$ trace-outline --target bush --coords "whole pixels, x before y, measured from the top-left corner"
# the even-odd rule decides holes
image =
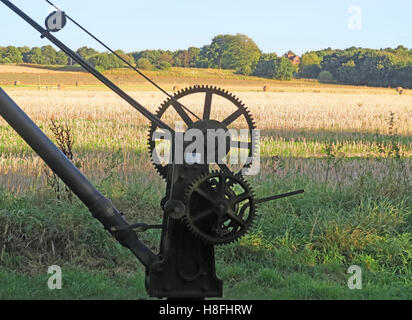
[[[172,66],[169,62],[163,61],[159,63],[158,69],[163,70],[169,70],[173,67]]]
[[[252,74],[252,70],[251,66],[247,65],[245,66],[243,66],[237,70],[237,72],[238,74],[247,75],[247,76]]]
[[[146,70],[152,70],[153,68],[153,67],[149,60],[145,58],[140,58],[137,62],[137,66],[139,69]]]
[[[254,72],[255,77],[256,76],[274,79],[279,80],[290,80],[292,79],[295,68],[291,62],[287,58],[283,57],[277,58],[279,57],[265,56],[261,58]]]
[[[334,79],[332,73],[328,71],[321,71],[319,74],[318,79],[319,81],[324,82],[332,82]]]
[[[116,57],[112,54],[102,53],[101,54],[97,54],[93,56],[86,60],[91,64],[91,65],[100,71],[108,70],[110,69],[119,68],[123,67],[123,63]]]
[[[320,66],[318,65],[314,65],[306,65],[302,67],[299,76],[302,78],[317,79],[321,70]]]

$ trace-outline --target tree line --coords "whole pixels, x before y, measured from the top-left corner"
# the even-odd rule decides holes
[[[52,46],[48,45],[40,48],[38,47],[30,48],[26,46],[24,47],[16,47],[12,46],[4,47],[0,47],[0,64],[12,64],[27,63],[43,65],[67,65],[68,59],[65,53],[61,51],[56,51]]]
[[[342,84],[375,86],[386,87],[397,87],[412,88],[412,50],[403,46],[399,46],[395,49],[388,48],[379,50],[352,47],[344,50],[333,50],[330,48],[317,51],[311,51],[306,53],[302,56],[297,77],[306,78],[317,78],[323,81],[334,82]]]
[[[330,48],[316,51],[310,51],[303,54],[299,65],[293,65],[286,55],[279,56],[275,53],[263,53],[252,39],[243,34],[229,35],[217,35],[212,39],[211,43],[200,48],[193,47],[183,50],[146,50],[127,53],[119,49],[115,52],[125,60],[143,70],[167,70],[173,67],[198,68],[233,69],[239,74],[256,76],[281,80],[289,80],[293,78],[311,78],[326,82],[331,82],[343,84],[392,87],[399,86],[412,89],[412,50],[400,45],[395,49],[388,48],[379,50],[352,47],[344,50],[334,50]],[[57,51],[50,45],[39,48],[19,47],[0,47],[0,63],[27,63],[45,65],[67,65],[72,63],[62,51]],[[76,52],[100,71],[124,67],[124,63],[108,52],[99,52],[92,48],[82,47]]]

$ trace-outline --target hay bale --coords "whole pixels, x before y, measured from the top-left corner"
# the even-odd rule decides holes
[[[21,81],[15,81],[14,84],[15,86],[19,86],[23,84],[22,83]]]
[[[173,92],[177,92],[177,91],[181,90],[181,87],[177,85],[173,86]]]
[[[267,85],[266,84],[263,88],[263,92],[268,92],[270,89],[271,88]]]

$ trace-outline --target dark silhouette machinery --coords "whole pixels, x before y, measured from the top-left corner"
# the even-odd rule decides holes
[[[156,170],[167,182],[166,194],[161,203],[163,211],[163,221],[161,225],[149,225],[142,223],[130,224],[110,200],[104,197],[49,139],[1,88],[0,91],[0,114],[62,180],[114,237],[134,254],[146,268],[146,288],[150,296],[161,298],[201,298],[222,296],[222,281],[216,277],[214,245],[224,245],[237,240],[249,230],[256,215],[256,206],[260,203],[302,193],[301,190],[257,200],[251,187],[241,175],[252,166],[256,150],[256,142],[253,137],[255,126],[252,116],[242,102],[233,95],[224,90],[207,86],[197,86],[181,90],[173,96],[169,94],[131,65],[66,14],[58,9],[46,18],[46,30],[8,0],[0,0],[41,34],[41,38],[46,38],[141,113],[151,122],[148,144]],[[64,28],[68,19],[74,23],[168,96],[166,100],[154,115],[51,34]],[[178,150],[175,146],[179,136],[186,147],[184,136],[190,129],[196,129],[205,134],[209,130],[221,130],[225,135],[228,145],[223,156],[229,154],[232,146],[246,150],[247,160],[235,170],[219,156],[207,161],[175,161]],[[160,252],[154,253],[141,242],[137,234],[152,228],[161,229]],[[169,148],[171,153],[170,162],[164,164],[156,160],[156,146],[159,141],[164,143],[165,139],[157,139],[155,133],[159,131],[170,133]],[[213,102],[217,96],[233,106],[234,110],[226,119],[210,119]],[[240,118],[247,124],[247,130],[250,134],[247,142],[234,141],[227,133],[231,125]],[[196,115],[183,105],[184,98],[196,94],[205,95],[202,116]],[[176,113],[186,128],[183,132],[175,132],[165,120],[165,114],[170,110]],[[202,159],[208,158],[206,145],[210,142],[205,138]],[[218,170],[212,170],[212,164],[217,165]]]

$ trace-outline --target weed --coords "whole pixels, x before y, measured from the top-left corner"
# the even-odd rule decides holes
[[[73,150],[74,140],[72,130],[69,125],[67,121],[59,124],[56,120],[52,119],[50,122],[49,128],[53,134],[55,140],[58,147],[69,160],[73,162],[74,157]],[[49,169],[46,169],[47,179],[47,183],[54,191],[58,200],[62,200],[64,199],[72,202],[73,198],[73,194],[69,188],[62,182],[58,176]]]

